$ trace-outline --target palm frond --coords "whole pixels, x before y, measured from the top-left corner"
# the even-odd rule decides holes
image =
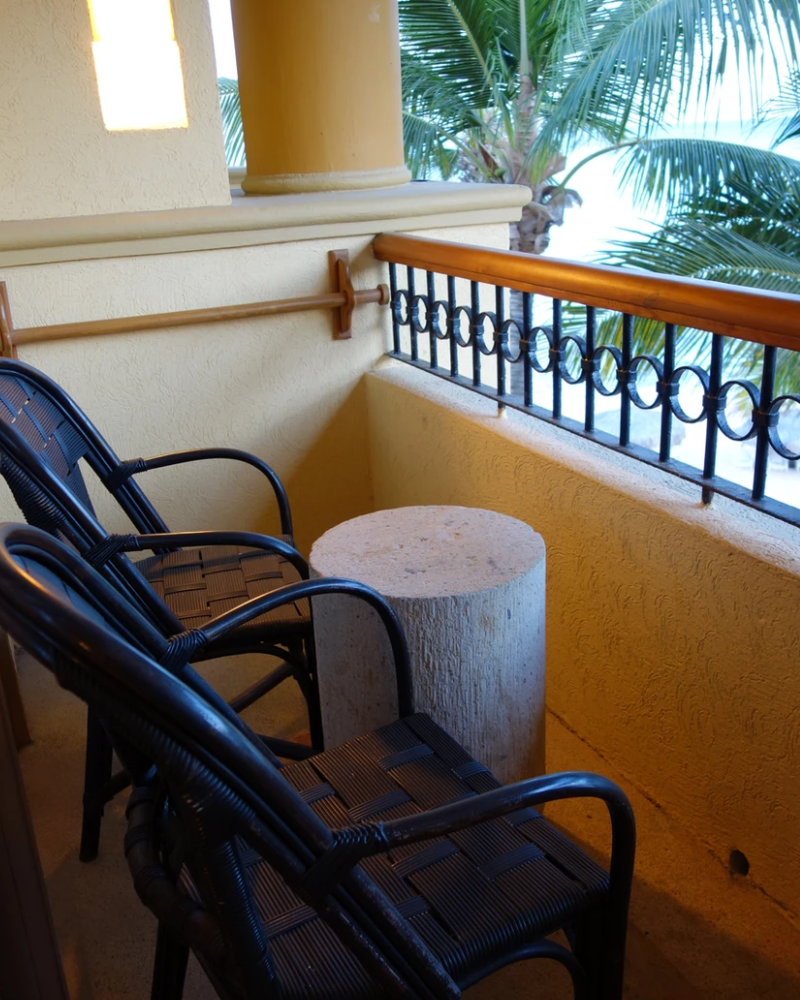
[[[773,148],[790,139],[800,137],[800,111],[798,111],[786,121],[784,125],[778,132],[773,140]]]
[[[413,55],[422,56],[432,72],[459,94],[463,101],[475,107],[485,107],[490,101],[494,83],[487,60],[496,36],[494,16],[495,0],[399,0],[398,7],[402,48]]]
[[[547,127],[556,136],[567,137],[586,125],[590,115],[602,107],[616,120],[620,136],[643,115],[649,120],[660,119],[673,102],[678,111],[685,109],[692,99],[704,96],[721,77],[729,58],[750,70],[749,76],[754,96],[759,96],[761,59],[779,60],[780,54],[775,51],[774,34],[764,26],[778,24],[779,47],[796,56],[800,34],[800,6],[792,0],[727,0],[726,4],[708,0],[634,0],[630,2],[602,4],[595,10],[592,43],[575,61],[562,92],[558,107]]]
[[[789,74],[788,78],[782,81],[779,93],[764,105],[760,118],[760,123],[778,120],[779,125],[772,142],[773,149],[790,139],[800,137],[800,71],[796,70]]]
[[[772,151],[709,139],[666,138],[641,140],[633,145],[622,155],[618,169],[621,185],[630,186],[635,201],[641,208],[666,201],[671,206],[685,204],[710,206],[724,197],[734,183],[751,190],[770,189],[800,207],[800,162]]]
[[[403,127],[406,165],[415,179],[424,180],[438,177],[448,181],[455,171],[458,149],[445,130],[429,120],[405,110],[403,116]]]
[[[525,0],[525,24],[527,28],[527,48],[530,65],[530,75],[535,87],[539,82],[554,60],[559,61],[568,52],[580,51],[588,38],[587,17],[597,0]],[[496,0],[495,16],[498,41],[511,58],[511,63],[516,69],[523,48],[522,23],[519,0]]]
[[[402,49],[401,57],[403,106],[414,114],[421,114],[436,122],[449,131],[456,132],[469,127],[475,123],[475,106],[469,99],[469,95],[464,95],[458,87],[454,88],[449,80],[442,78],[424,57]]]
[[[243,166],[245,162],[245,152],[238,81],[227,78],[219,78],[218,83],[226,160],[229,166]]]
[[[756,242],[719,225],[708,225],[698,221],[687,221],[677,225],[669,225],[651,235],[628,241],[613,241],[609,252],[601,257],[604,263],[769,290],[800,294],[800,244],[794,254]]]

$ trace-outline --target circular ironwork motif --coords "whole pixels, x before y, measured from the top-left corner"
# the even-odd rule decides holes
[[[410,320],[412,329],[417,333],[424,333],[428,331],[428,300],[426,296],[422,295],[415,295],[411,301]],[[426,322],[420,322],[420,304],[423,304],[425,308]]]
[[[470,307],[466,306],[458,306],[453,310],[449,320],[449,330],[451,335],[455,340],[458,346],[463,347],[469,347],[471,343],[471,322],[472,316]],[[467,334],[465,339],[461,334],[462,315],[467,319]]]
[[[392,300],[392,312],[393,318],[397,324],[402,326],[409,325],[408,294],[405,290],[397,290]],[[405,307],[405,312],[402,311]]]
[[[622,386],[619,376],[622,366],[622,353],[618,348],[612,345],[602,345],[594,351],[592,356],[593,364],[591,378],[594,387],[602,396],[611,397],[621,392]],[[608,387],[603,380],[602,365],[603,354],[608,354],[615,364],[614,374],[615,384]]]
[[[553,349],[554,337],[552,327],[546,326],[536,326],[529,331],[526,343],[528,355],[530,359],[531,366],[537,373],[546,374],[553,371],[555,361]],[[544,337],[547,347],[547,362],[543,366],[538,359],[538,341],[540,336]]]
[[[698,423],[706,418],[705,399],[710,389],[710,378],[707,372],[698,366],[692,365],[677,367],[673,372],[669,381],[670,390],[669,394],[670,406],[673,413],[680,421],[689,424]],[[696,376],[703,390],[703,401],[698,415],[693,417],[687,413],[680,401],[681,380],[685,374]]]
[[[569,334],[561,337],[558,348],[558,369],[562,380],[571,385],[579,384],[585,381],[586,374],[583,369],[582,362],[586,355],[586,344],[584,339],[577,335]],[[568,366],[567,353],[570,344],[574,345],[578,352],[581,363],[578,375],[573,375]]]
[[[498,335],[499,349],[502,357],[511,364],[518,362],[522,358],[523,342],[522,333],[518,323],[512,319],[507,319],[501,326]],[[512,330],[516,331],[516,338],[517,349],[515,354],[512,349],[509,335]]]
[[[662,383],[664,378],[664,368],[662,362],[654,356],[649,354],[643,354],[633,358],[629,365],[629,379],[626,385],[626,390],[632,402],[639,408],[645,410],[654,409],[661,401],[661,396],[658,390],[658,384]],[[640,393],[637,384],[643,364],[650,366],[656,377],[656,394],[654,400],[650,403],[645,402]]]
[[[800,395],[794,394],[788,394],[775,398],[770,407],[769,416],[774,418],[774,422],[768,420],[768,433],[770,444],[780,456],[790,461],[800,461],[800,452],[792,451],[781,438],[779,430],[779,424],[781,415],[780,410],[785,402],[800,404]]]
[[[445,327],[443,329],[439,315],[443,311],[445,321],[449,319],[448,311],[449,307],[447,302],[442,300],[435,300],[429,310],[429,328],[434,334],[437,339],[444,340],[449,337],[449,331],[447,328],[447,322],[445,322]]]
[[[474,331],[475,341],[481,354],[485,356],[490,356],[495,352],[496,342],[497,321],[494,313],[488,311],[479,313],[474,323]],[[488,319],[490,326],[490,331],[492,338],[491,345],[488,345],[486,340],[487,332],[485,328],[485,324]]]
[[[724,435],[733,441],[743,441],[752,438],[758,431],[752,416],[758,409],[759,394],[755,385],[748,380],[730,380],[720,388],[718,395],[718,406],[716,416],[717,425]],[[730,425],[726,411],[729,394],[734,387],[742,389],[748,396],[752,404],[750,424],[743,432],[734,430]]]

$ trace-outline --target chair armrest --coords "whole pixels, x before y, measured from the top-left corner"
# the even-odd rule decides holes
[[[283,604],[327,594],[346,594],[362,600],[369,604],[377,611],[387,632],[393,656],[397,686],[399,715],[403,717],[413,714],[414,710],[413,684],[408,647],[402,627],[393,609],[379,593],[371,588],[355,581],[331,577],[308,580],[286,586],[243,603],[211,620],[199,630],[208,642],[218,639],[232,629]]]
[[[274,492],[279,510],[282,534],[293,536],[292,521],[288,497],[281,481],[276,472],[264,461],[250,453],[236,449],[222,448],[205,448],[151,457],[123,461],[104,478],[104,484],[113,493],[132,476],[142,472],[205,460],[216,459],[225,459],[242,462],[255,468],[267,478]]]
[[[185,546],[222,545],[237,545],[262,550],[282,556],[293,565],[305,580],[308,576],[308,564],[296,549],[282,539],[251,532],[223,530],[219,531],[206,531],[176,532],[150,534],[110,535],[84,554],[84,559],[96,568],[102,565],[115,554],[122,552],[173,549]]]
[[[602,800],[608,809],[611,821],[612,839],[610,879],[615,891],[630,887],[635,849],[635,823],[632,809],[625,793],[607,778],[587,772],[563,772],[529,779],[447,804],[411,816],[382,823],[365,824],[332,831],[333,843],[307,873],[306,884],[311,892],[327,893],[337,884],[363,859],[396,847],[447,835],[543,802],[572,798],[592,797]]]

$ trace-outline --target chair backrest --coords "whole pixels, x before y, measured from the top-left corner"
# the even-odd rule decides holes
[[[91,514],[95,512],[78,462],[84,459],[104,485],[109,476],[121,466],[120,459],[83,411],[59,385],[39,370],[15,359],[0,359],[0,420],[22,435],[35,454],[41,458],[64,485]],[[135,480],[128,479],[113,491],[109,491],[139,532],[163,532],[169,529]],[[24,491],[16,498],[29,522],[37,524],[41,517],[41,503]],[[43,523],[44,530],[52,530],[48,524]]]
[[[390,996],[427,999],[458,994],[445,970],[372,880],[356,868],[336,890],[317,890],[303,878],[334,841],[331,832],[287,781],[261,743],[212,691],[208,697],[159,666],[152,657],[165,643],[90,566],[52,536],[27,525],[1,525],[0,530],[0,624],[101,717],[135,786],[132,801],[157,778],[164,790],[171,824],[178,824],[182,857],[194,883],[206,923],[187,908],[198,942],[222,941],[219,959],[247,997],[280,997],[270,950],[243,870],[242,845],[257,851],[302,899],[316,909]],[[354,583],[362,591],[403,638],[390,608],[373,592]],[[318,588],[324,581],[310,581],[295,587]]]
[[[28,523],[41,528],[68,542],[83,555],[110,536],[96,516],[79,464],[83,458],[102,483],[120,464],[119,459],[86,416],[59,386],[36,369],[12,359],[0,359],[0,469]],[[105,565],[103,570],[117,587],[168,634],[181,631],[181,623],[123,553],[117,553]],[[138,486],[130,480],[111,494],[140,532],[161,532],[169,530]]]

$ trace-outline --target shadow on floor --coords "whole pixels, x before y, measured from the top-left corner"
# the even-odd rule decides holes
[[[135,896],[122,851],[125,828],[123,794],[106,808],[99,859],[85,866],[77,858],[83,771],[84,707],[29,658],[21,658],[20,677],[35,741],[20,756],[72,1000],[142,1000],[148,996],[156,930],[151,916]],[[800,952],[781,969],[726,934],[671,895],[654,888],[640,877],[634,884],[625,994],[626,1000],[759,1000],[796,1000],[800,994]],[[567,974],[553,962],[538,961],[511,966],[465,993],[466,1000],[566,1000],[572,995]],[[286,686],[253,723],[269,731],[289,736],[306,725],[299,696],[290,685]],[[188,976],[185,1000],[211,1000],[216,995],[195,962]],[[579,842],[586,814],[575,811],[563,815],[554,811],[563,830]],[[225,688],[225,664],[210,665],[213,682]],[[642,840],[640,850],[653,852],[659,845]],[[254,677],[263,669],[263,658],[255,658]],[[581,843],[587,853],[598,855],[591,846]]]

